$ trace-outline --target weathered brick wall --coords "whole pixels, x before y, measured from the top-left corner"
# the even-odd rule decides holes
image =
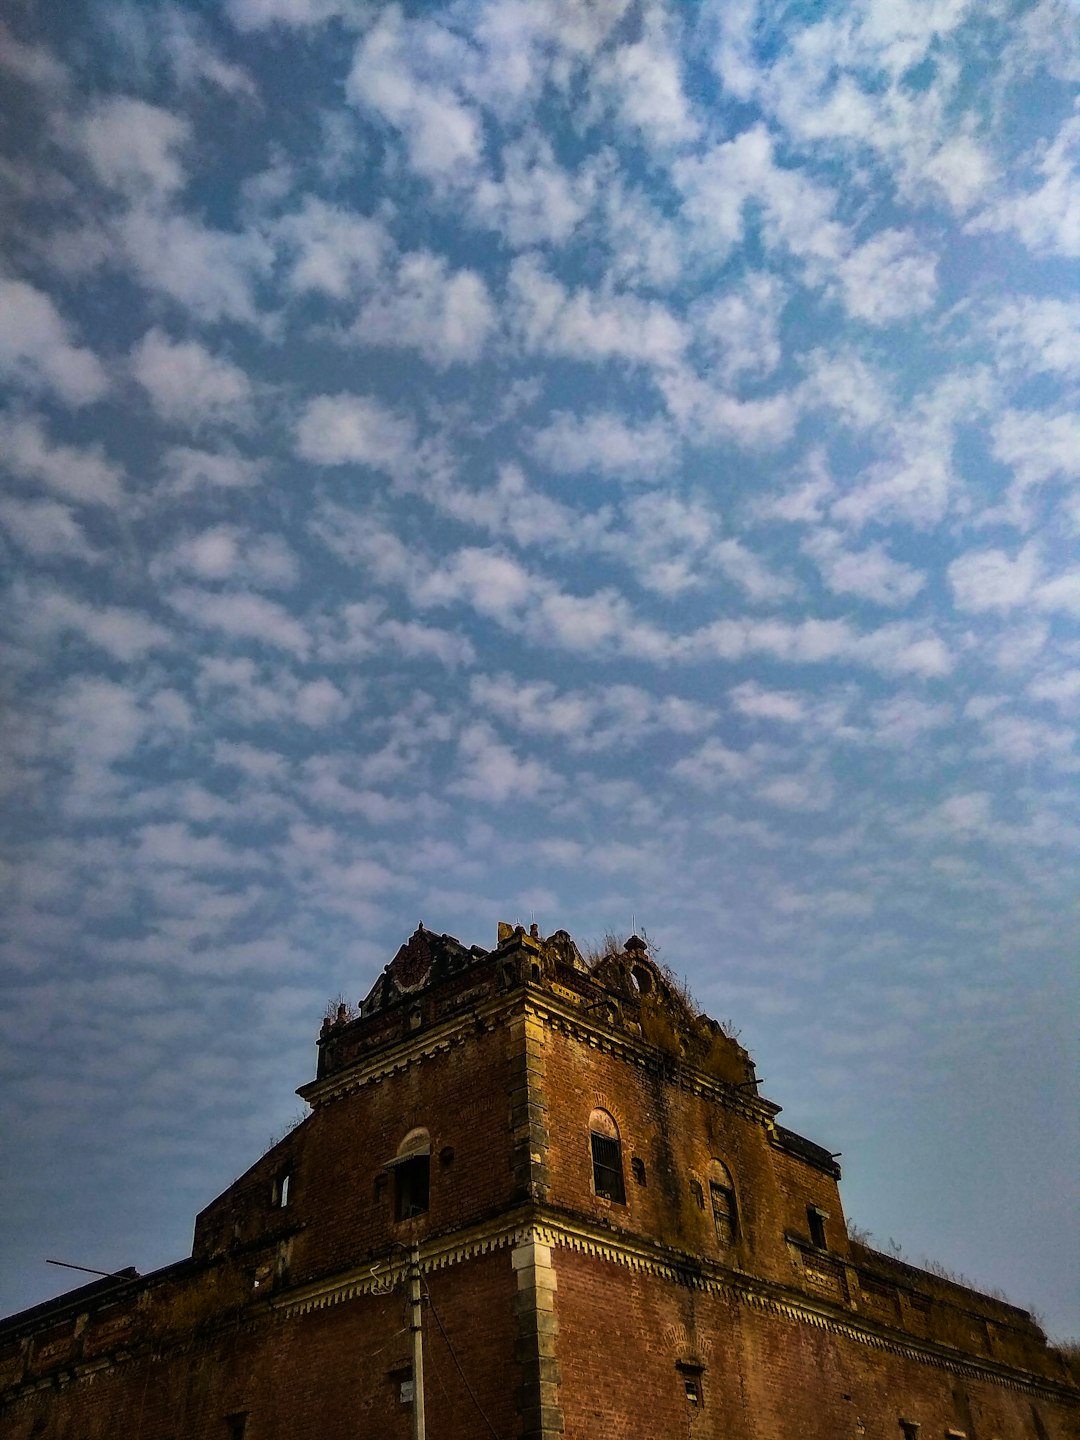
[[[409,1364],[410,1345],[402,1286],[390,1295],[365,1295],[292,1316],[265,1314],[227,1331],[179,1345],[147,1346],[79,1379],[64,1379],[23,1396],[0,1414],[0,1435],[12,1440],[228,1440],[228,1415],[247,1411],[250,1440],[327,1440],[327,1436],[408,1440],[411,1408],[400,1400],[399,1383]],[[424,1306],[426,1390],[429,1435],[464,1440],[489,1432],[468,1392],[442,1333],[444,1328],[462,1370],[499,1436],[518,1434],[514,1298],[516,1287],[509,1248],[505,1246],[424,1276],[433,1304]]]
[[[509,1153],[511,1044],[507,1026],[502,1022],[435,1053],[422,1056],[388,1076],[327,1101],[199,1216],[194,1253],[211,1255],[231,1246],[233,1233],[255,1238],[290,1233],[288,1274],[292,1284],[385,1251],[392,1241],[458,1228],[510,1202],[513,1185]],[[394,1217],[394,1176],[387,1166],[405,1135],[419,1125],[430,1130],[430,1212],[416,1221],[397,1223]],[[284,1211],[273,1208],[273,1181],[284,1169],[291,1173],[288,1207]]]
[[[829,1233],[842,1253],[846,1248],[846,1232],[836,1180],[771,1146],[764,1121],[694,1093],[651,1069],[642,1068],[549,1027],[544,1031],[552,1203],[603,1218],[614,1226],[646,1234],[678,1248],[732,1264],[784,1283],[799,1282],[783,1235],[790,1228],[806,1233],[806,1206],[818,1205],[830,1215]],[[593,1106],[609,1110],[619,1124],[627,1189],[626,1207],[597,1198],[593,1192],[588,1123]],[[737,1192],[741,1237],[733,1247],[719,1247],[708,1202],[708,1164],[714,1157],[727,1165]],[[635,1155],[646,1163],[646,1186],[634,1184],[629,1163]],[[702,1187],[706,1208],[700,1209],[690,1184],[695,1178]]]
[[[919,1440],[944,1440],[950,1430],[962,1431],[971,1440],[1077,1440],[1079,1413],[1036,1391],[953,1372],[934,1360],[926,1363],[854,1339],[820,1325],[720,1295],[691,1289],[604,1259],[555,1246],[552,1253],[556,1276],[561,1377],[559,1399],[569,1440],[598,1436],[613,1440],[687,1436],[705,1440],[902,1440],[901,1418],[920,1424]],[[687,1404],[680,1360],[702,1362],[702,1407]]]

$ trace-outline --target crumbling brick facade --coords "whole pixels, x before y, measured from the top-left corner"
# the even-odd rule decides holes
[[[832,1155],[777,1123],[778,1107],[760,1095],[750,1056],[712,1021],[694,1014],[637,938],[588,966],[564,931],[547,938],[503,925],[491,952],[419,929],[382,974],[355,1017],[345,1007],[322,1028],[316,1079],[300,1089],[312,1113],[197,1217],[192,1257],[152,1275],[103,1279],[0,1324],[0,1434],[7,1440],[391,1440],[411,1434],[409,1339],[403,1280],[408,1248],[418,1246],[424,1293],[425,1395],[429,1436],[638,1440],[913,1440],[1075,1440],[1080,1434],[1080,1389],[1027,1314],[848,1240]]]

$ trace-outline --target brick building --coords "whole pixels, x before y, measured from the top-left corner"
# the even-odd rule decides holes
[[[411,1434],[406,1254],[416,1246],[422,1275],[427,1432],[435,1440],[505,1437],[635,1440],[913,1440],[1063,1440],[1080,1435],[1080,1388],[1027,1313],[848,1240],[832,1155],[777,1123],[778,1107],[761,1096],[748,1053],[709,1018],[693,1014],[639,939],[587,965],[565,931],[545,939],[502,925],[491,952],[419,929],[386,968],[355,1016],[344,1007],[322,1027],[316,1078],[299,1089],[312,1113],[196,1218],[192,1257],[143,1278],[131,1272],[98,1281],[0,1323],[0,1434],[7,1440],[391,1440]]]

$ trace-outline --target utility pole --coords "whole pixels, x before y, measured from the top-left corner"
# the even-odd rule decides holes
[[[410,1324],[412,1351],[413,1411],[412,1440],[426,1440],[422,1338],[421,1279],[419,1245],[414,1243],[410,1251],[409,1278]]]

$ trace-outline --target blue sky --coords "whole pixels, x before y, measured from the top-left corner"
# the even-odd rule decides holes
[[[230,0],[190,4],[13,4],[1,36],[0,466],[5,671],[0,1166],[0,1310],[14,1310],[66,1285],[43,1258],[148,1269],[187,1252],[191,1217],[294,1117],[326,1000],[361,995],[417,921],[489,945],[502,918],[593,938],[642,926],[712,1015],[733,1018],[789,1124],[843,1154],[846,1206],[858,1224],[1036,1307],[1054,1335],[1077,1333],[1077,914],[1080,673],[1080,107],[1080,30],[1074,5],[990,0],[865,0],[856,5],[522,0],[396,6],[348,0]]]

